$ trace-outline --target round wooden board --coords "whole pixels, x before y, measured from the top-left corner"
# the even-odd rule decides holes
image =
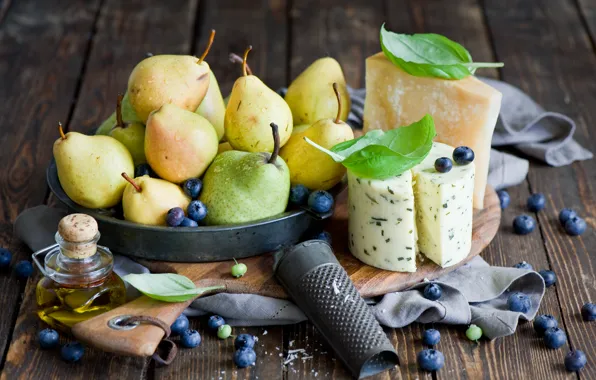
[[[487,186],[485,197],[485,209],[474,211],[472,248],[470,253],[466,259],[454,266],[446,268],[441,268],[429,260],[419,265],[415,273],[395,272],[378,269],[362,263],[350,254],[347,244],[348,219],[347,202],[347,189],[338,196],[334,215],[327,222],[326,229],[332,234],[334,251],[338,259],[363,297],[371,297],[405,289],[425,279],[434,279],[459,267],[479,254],[492,240],[498,231],[501,214],[500,203],[495,191]],[[233,263],[229,261],[209,263],[178,263],[151,261],[142,261],[152,272],[162,272],[177,273],[187,276],[199,286],[206,286],[225,283],[228,293],[249,293],[280,298],[287,298],[287,294],[272,275],[273,258],[271,253],[241,260],[248,266],[248,274],[238,279],[232,278],[229,271]]]

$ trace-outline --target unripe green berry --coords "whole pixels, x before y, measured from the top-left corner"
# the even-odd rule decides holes
[[[474,324],[471,324],[467,330],[466,329],[466,334],[467,338],[473,341],[477,341],[481,338],[483,333],[481,328]]]
[[[217,336],[221,339],[227,339],[231,334],[232,329],[230,325],[227,324],[223,324],[225,325],[220,326],[217,331]]]

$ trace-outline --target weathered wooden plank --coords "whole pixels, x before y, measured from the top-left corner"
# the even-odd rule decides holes
[[[11,3],[11,0],[0,0],[0,23],[1,23],[9,8]]]
[[[592,47],[596,50],[596,4],[594,1],[586,0],[576,0],[579,10],[581,18],[582,17],[591,39]]]

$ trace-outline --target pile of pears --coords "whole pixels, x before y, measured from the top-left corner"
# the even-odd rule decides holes
[[[166,215],[170,209],[179,207],[186,211],[191,199],[180,185],[189,179],[202,178],[203,187],[199,197],[208,210],[204,223],[210,225],[238,224],[273,216],[286,211],[291,186],[301,184],[313,190],[328,190],[342,180],[346,169],[306,142],[305,137],[326,148],[354,138],[352,130],[345,122],[349,114],[350,100],[342,70],[338,62],[331,58],[318,59],[291,83],[284,99],[249,71],[246,60],[252,47],[247,48],[242,59],[242,74],[235,82],[226,104],[213,71],[205,60],[213,42],[216,31],[212,31],[207,48],[199,58],[187,55],[153,55],[138,63],[131,72],[126,93],[118,96],[115,112],[90,136],[75,132],[64,133],[61,125],[53,149],[59,180],[66,194],[76,203],[89,209],[106,209],[122,204],[124,220],[147,225],[166,225]],[[151,175],[143,174],[141,168],[150,168]]]

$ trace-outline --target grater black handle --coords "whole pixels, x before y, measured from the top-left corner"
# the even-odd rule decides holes
[[[399,362],[395,349],[361,297],[346,272],[337,260],[330,247],[326,242],[319,240],[310,240],[276,253],[274,267],[275,275],[290,296],[316,327],[356,378],[367,377],[395,367]]]

